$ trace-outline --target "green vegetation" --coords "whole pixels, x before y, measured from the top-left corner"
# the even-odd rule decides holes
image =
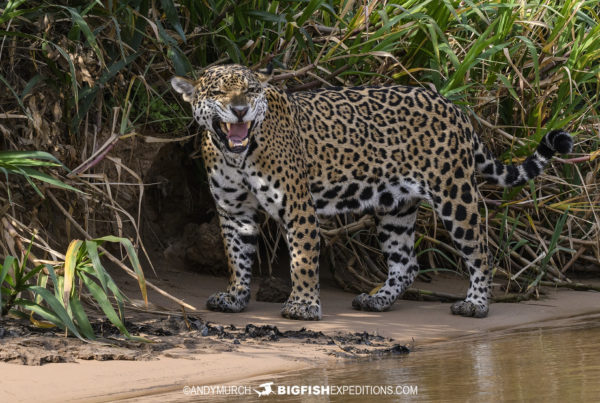
[[[76,191],[78,190],[53,177],[35,168],[48,167],[59,167],[63,165],[53,156],[46,152],[35,151],[31,152],[23,151],[0,151],[0,172],[4,173],[8,179],[8,174],[19,175],[24,177],[35,191],[42,197],[44,196],[36,185],[33,180],[34,179],[41,181],[60,188]]]
[[[557,159],[541,178],[526,186],[504,191],[492,186],[481,186],[489,245],[498,277],[507,280],[509,291],[530,292],[543,282],[569,284],[568,273],[576,269],[598,270],[600,222],[600,192],[598,181],[600,86],[600,7],[596,1],[505,1],[483,2],[438,0],[342,1],[184,0],[62,1],[0,1],[0,80],[5,90],[1,92],[0,129],[4,135],[2,147],[13,150],[45,150],[75,169],[73,177],[97,165],[115,145],[143,140],[144,134],[183,137],[191,120],[189,110],[172,93],[167,82],[173,74],[193,76],[197,70],[214,63],[242,63],[259,69],[272,62],[276,70],[272,82],[293,91],[326,85],[401,84],[432,86],[465,109],[486,142],[506,162],[517,162],[530,152],[549,129],[564,128],[575,134],[576,148],[566,160]],[[336,278],[345,287],[364,289],[380,282],[386,271],[370,221],[347,216],[324,221],[324,233]],[[460,259],[427,205],[420,210],[418,243],[423,267],[462,269]],[[108,179],[101,192],[95,178],[79,178],[96,198],[106,200],[114,213],[123,214],[115,204]],[[139,179],[139,166],[124,167],[112,160],[103,162],[120,172],[124,169]],[[127,215],[127,224],[137,230],[139,222]],[[8,192],[12,185],[10,180],[2,187]],[[43,179],[24,169],[30,178]],[[14,214],[27,215],[27,207]]]
[[[41,327],[51,327],[56,326],[82,339],[95,339],[94,331],[81,302],[84,297],[92,304],[97,305],[115,327],[125,336],[131,338],[124,324],[124,303],[127,299],[122,293],[101,263],[98,248],[104,241],[121,243],[126,249],[132,265],[138,274],[139,286],[146,300],[146,287],[144,277],[132,244],[129,240],[115,237],[106,237],[88,241],[76,240],[72,241],[62,262],[40,264],[31,258],[31,242],[21,261],[12,256],[7,256],[0,268],[0,316],[11,314],[28,319],[35,325]],[[31,259],[36,266],[28,270],[27,263]],[[115,300],[117,307],[116,312],[110,300],[111,296]],[[34,313],[45,320],[41,321],[34,318]]]

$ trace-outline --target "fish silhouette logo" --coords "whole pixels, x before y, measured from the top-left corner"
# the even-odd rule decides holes
[[[273,394],[274,392],[271,386],[275,382],[269,382],[258,385],[264,389],[261,391],[255,389],[254,391],[258,394],[259,397],[263,396],[267,396]]]

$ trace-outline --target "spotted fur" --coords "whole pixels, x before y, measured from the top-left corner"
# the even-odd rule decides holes
[[[318,215],[371,211],[376,215],[380,243],[389,267],[387,281],[374,295],[360,294],[352,302],[353,308],[371,311],[386,311],[412,283],[418,271],[414,247],[414,229],[419,200],[426,200],[433,206],[463,257],[470,274],[470,286],[465,300],[451,306],[452,313],[466,316],[485,317],[488,312],[488,296],[491,280],[486,247],[481,231],[475,170],[480,171],[486,180],[504,186],[519,185],[538,175],[555,152],[566,153],[573,147],[570,135],[562,131],[552,131],[545,136],[534,154],[521,165],[505,165],[494,159],[480,140],[464,113],[441,95],[428,89],[408,86],[333,88],[290,94],[264,83],[261,76],[244,67],[232,65],[208,68],[196,82],[177,77],[172,80],[173,87],[193,106],[194,118],[207,133],[202,139],[202,150],[210,185],[218,210],[230,271],[229,289],[211,296],[206,304],[210,309],[236,313],[246,307],[250,298],[250,279],[258,232],[257,209],[262,208],[285,227],[291,260],[292,292],[282,310],[282,316],[293,319],[316,320],[321,318],[318,280],[320,243]]]

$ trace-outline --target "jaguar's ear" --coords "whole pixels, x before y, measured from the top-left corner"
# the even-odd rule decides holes
[[[171,85],[178,93],[182,94],[183,99],[188,102],[192,102],[195,89],[195,83],[192,81],[183,77],[176,76],[171,79]]]
[[[262,84],[264,87],[270,81],[273,76],[273,66],[272,62],[269,62],[266,67],[267,68],[256,71],[256,75],[258,79]]]

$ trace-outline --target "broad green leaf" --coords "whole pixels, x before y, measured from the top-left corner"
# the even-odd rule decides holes
[[[61,296],[59,282],[54,269],[52,265],[46,264],[45,266],[48,271],[50,278],[52,281],[53,286],[56,298],[60,298]]]
[[[104,290],[108,297],[108,290],[112,292],[115,299],[117,303],[118,313],[120,318],[124,318],[124,301],[128,299],[119,289],[114,281],[106,271],[105,274],[105,278],[108,289],[106,290]],[[99,278],[98,273],[93,266],[80,266],[79,270],[88,274],[94,278]]]
[[[50,276],[43,273],[40,273],[37,280],[37,285],[43,288],[47,288],[47,286],[49,277]],[[41,296],[37,295],[34,302],[38,304],[39,304],[43,301],[42,300]]]
[[[100,241],[119,242],[126,248],[130,262],[133,268],[138,276],[138,281],[142,295],[147,306],[148,303],[146,285],[145,281],[145,277],[138,258],[133,245],[130,240],[126,238],[122,238],[114,236],[107,236],[95,239],[96,241]]]
[[[19,306],[24,308],[39,315],[46,320],[52,323],[61,329],[65,329],[65,325],[61,318],[49,309],[44,307],[29,300],[21,299],[16,299],[15,302],[15,306]],[[29,320],[29,316],[23,316],[23,318]]]
[[[54,186],[60,188],[72,191],[79,193],[83,193],[82,191],[67,184],[49,175],[35,169],[27,167],[21,167],[22,171],[26,173],[28,177],[30,177],[44,182]]]
[[[75,320],[83,336],[88,339],[93,340],[95,339],[95,335],[88,318],[80,302],[76,296],[70,297],[70,304],[73,314]]]
[[[87,253],[90,258],[97,277],[102,285],[104,292],[108,292],[107,287],[107,281],[106,279],[108,275],[101,262],[98,253],[98,246],[96,241],[89,241],[85,240],[85,245]]]
[[[121,332],[123,334],[128,337],[130,336],[128,332],[123,323],[117,314],[109,300],[107,294],[103,291],[101,287],[85,274],[81,272],[78,274],[83,281],[85,285],[99,305],[106,316]]]
[[[64,167],[64,165],[55,157],[51,154],[47,152],[41,151],[0,151],[0,162],[7,160],[12,160],[16,161],[23,160],[44,160],[51,161],[55,163],[60,166]]]
[[[85,341],[77,329],[71,318],[59,300],[51,293],[47,289],[37,286],[31,286],[30,289],[34,292],[42,296],[42,297],[49,306],[53,313],[61,319],[63,329],[65,327],[74,334],[78,338]]]

